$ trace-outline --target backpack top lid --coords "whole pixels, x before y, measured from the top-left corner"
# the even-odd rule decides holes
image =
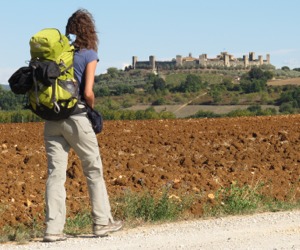
[[[59,56],[60,55],[65,51],[66,51],[70,50],[70,46],[71,46],[67,37],[61,33],[58,29],[52,28],[47,28],[41,30],[31,37],[29,44],[30,45],[30,49],[31,59],[48,60],[56,61]]]

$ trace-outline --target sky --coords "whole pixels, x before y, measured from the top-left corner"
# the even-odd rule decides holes
[[[171,60],[177,55],[188,56],[190,52],[194,58],[206,53],[210,59],[225,51],[238,58],[255,51],[256,58],[261,55],[266,59],[266,54],[270,54],[271,63],[277,68],[288,65],[291,69],[300,67],[300,17],[299,13],[300,5],[300,0],[253,0],[249,1],[233,0],[144,0],[50,0],[39,1],[35,0],[9,0],[1,2],[0,27],[1,31],[0,48],[0,84],[6,84],[9,77],[19,68],[26,65],[30,59],[29,44],[30,37],[43,28],[57,28],[64,33],[68,18],[79,8],[84,8],[91,12],[94,17],[100,42],[98,53],[100,60],[95,74],[105,73],[108,68],[113,67],[120,69],[132,64],[132,56],[137,56],[140,61],[148,60],[150,55],[155,56],[156,60],[166,61]]]

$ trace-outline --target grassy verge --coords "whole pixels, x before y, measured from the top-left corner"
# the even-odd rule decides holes
[[[157,194],[152,194],[148,191],[138,194],[130,192],[126,192],[125,195],[117,200],[118,207],[117,208],[118,213],[117,216],[123,218],[128,221],[138,219],[146,222],[169,221],[177,220],[181,215],[184,212],[190,208],[192,204],[192,198],[187,196],[181,197],[174,195],[170,194],[168,190],[164,189],[161,193]]]
[[[300,208],[300,201],[295,199],[293,195],[291,195],[291,198],[285,201],[281,201],[273,198],[262,195],[262,190],[263,184],[259,183],[257,185],[253,186],[248,185],[240,186],[236,183],[234,183],[229,186],[230,187],[222,188],[214,194],[209,195],[209,202],[204,205],[204,216],[210,216],[214,217],[218,216],[235,215],[241,215],[262,212],[271,212],[289,210]]]
[[[20,244],[28,242],[29,240],[43,236],[43,223],[35,220],[28,224],[20,224],[13,227],[11,226],[6,226],[0,230],[0,243],[2,243],[12,241],[18,242]]]
[[[123,196],[117,198],[111,202],[113,214],[115,218],[124,220],[126,228],[146,223],[150,223],[180,220],[184,218],[194,218],[190,212],[193,204],[201,202],[203,204],[203,217],[217,217],[231,215],[239,215],[271,211],[280,211],[296,209],[300,209],[300,201],[295,199],[293,195],[286,201],[280,201],[273,198],[262,195],[262,184],[258,184],[254,186],[245,185],[240,187],[236,182],[227,187],[221,188],[217,192],[209,194],[206,201],[205,195],[195,196],[185,194],[180,197],[170,193],[169,190],[165,189],[157,193],[153,193],[146,191],[139,193],[134,193],[129,191],[125,192]],[[43,236],[44,224],[40,221],[34,221],[30,224],[3,228],[0,232],[0,242],[15,241],[21,243],[32,240],[34,238]],[[72,218],[67,219],[64,232],[71,235],[88,234],[92,233],[92,219],[89,211],[84,211]]]

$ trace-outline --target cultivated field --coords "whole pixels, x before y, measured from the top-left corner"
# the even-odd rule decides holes
[[[122,196],[127,189],[137,193],[146,189],[154,191],[159,191],[166,187],[170,187],[170,195],[176,198],[182,195],[193,195],[197,197],[190,211],[194,216],[202,216],[204,204],[213,202],[213,193],[233,183],[243,185],[248,184],[254,187],[263,183],[262,194],[282,200],[300,199],[299,167],[300,161],[300,115],[290,115],[288,116],[210,119],[190,119],[162,120],[134,121],[106,121],[103,132],[98,136],[99,144],[103,160],[105,177],[109,194],[112,201],[117,197]],[[30,222],[34,219],[44,220],[44,190],[47,173],[46,158],[43,140],[43,123],[27,123],[25,124],[0,124],[0,211],[1,217],[0,226]],[[71,217],[86,208],[88,203],[87,186],[81,170],[79,158],[71,150],[67,173],[68,178],[66,183],[68,212]]]

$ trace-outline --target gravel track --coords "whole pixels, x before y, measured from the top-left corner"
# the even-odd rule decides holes
[[[300,211],[291,211],[287,212],[265,213],[246,216],[238,216],[179,222],[175,223],[169,223],[158,225],[144,226],[131,229],[125,229],[104,238],[97,238],[87,235],[75,238],[69,237],[67,241],[51,243],[44,243],[39,240],[23,245],[18,245],[8,244],[0,245],[0,249],[48,249],[85,250],[108,249],[112,250],[159,249],[165,250],[166,249],[207,249],[211,250],[216,249],[273,249],[300,249]]]

